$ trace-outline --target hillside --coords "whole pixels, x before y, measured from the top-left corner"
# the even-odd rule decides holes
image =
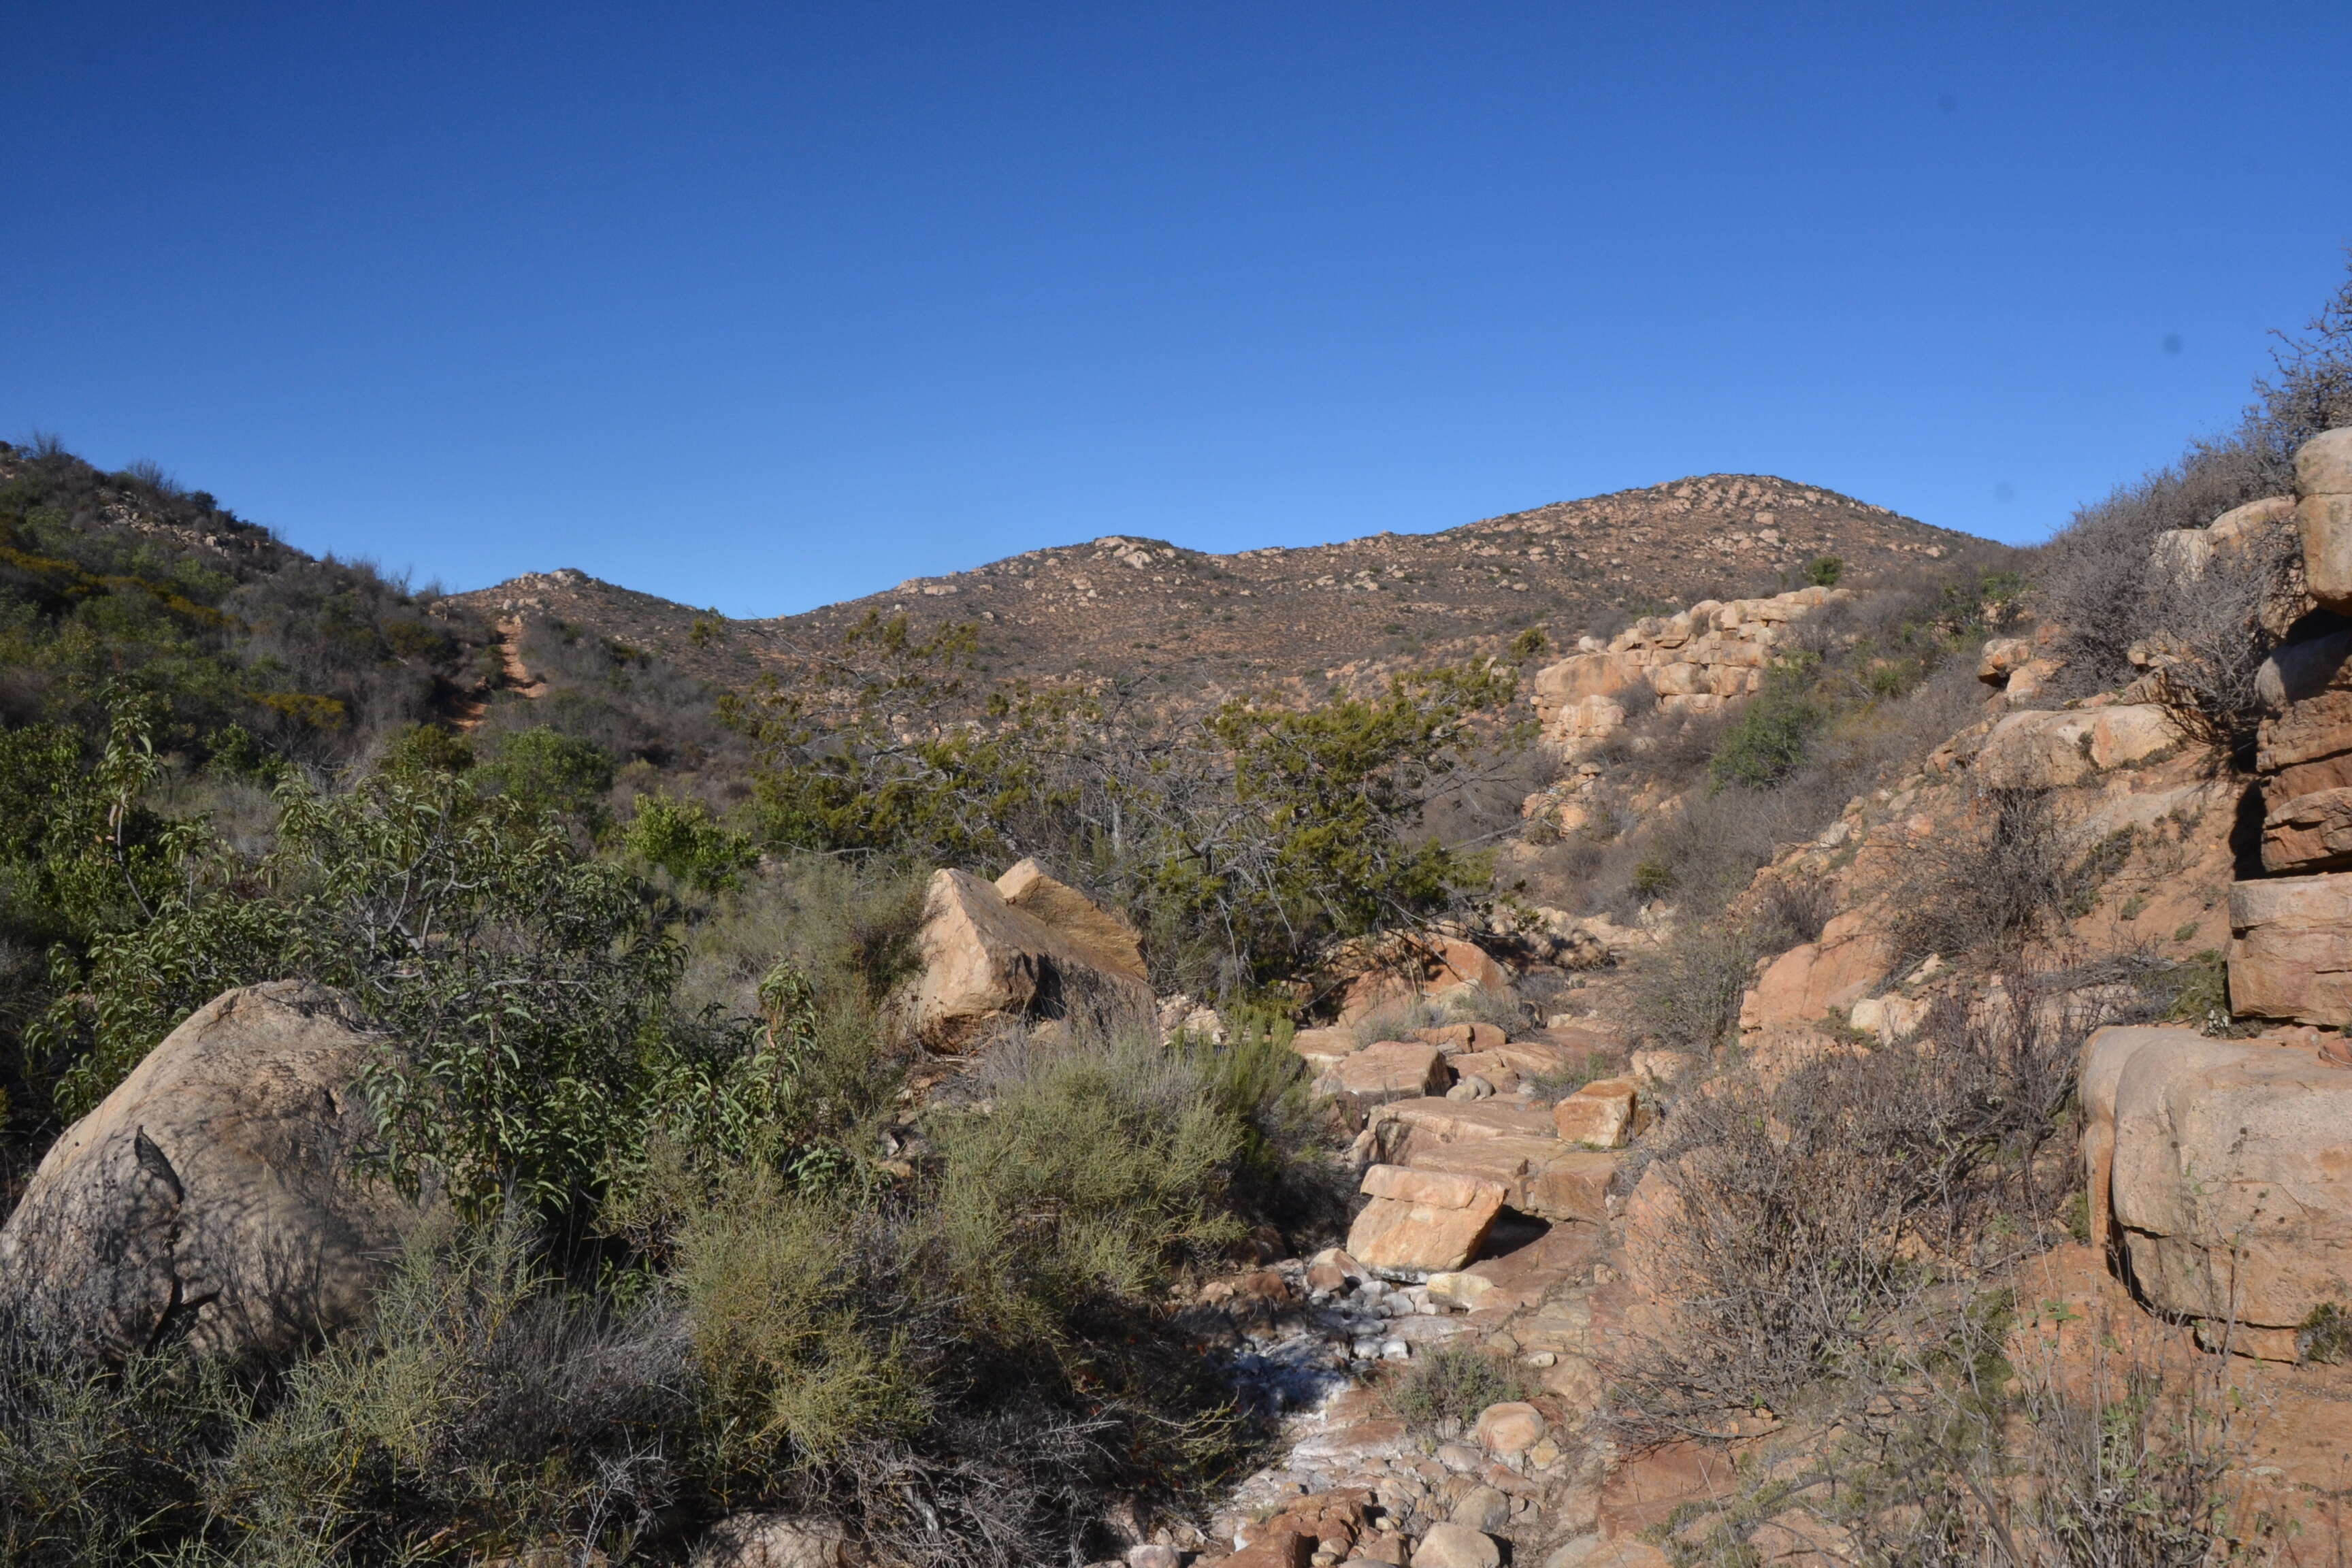
[[[830,641],[870,611],[905,615],[920,627],[960,619],[981,625],[982,661],[992,675],[1038,681],[1094,674],[1139,677],[1208,696],[1403,658],[1443,657],[1537,625],[1570,637],[1700,599],[1791,585],[1815,556],[1840,557],[1852,582],[1895,580],[1969,540],[1833,491],[1769,477],[1714,475],[1542,507],[1427,534],[1383,533],[1328,545],[1207,554],[1153,540],[1117,535],[1026,552],[964,572],[908,580],[890,591],[790,616],[732,621],[564,570],[531,574],[451,598],[497,621],[547,616],[654,654],[714,683],[740,686],[795,645]]]

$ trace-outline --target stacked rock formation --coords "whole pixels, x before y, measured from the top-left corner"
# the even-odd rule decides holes
[[[2262,777],[2262,878],[2241,881],[2231,889],[2230,977],[2232,1005],[2242,1014],[2337,1027],[2352,1023],[2352,632],[2340,631],[2282,647],[2264,664],[2258,686],[2269,713],[2262,724],[2256,766]],[[2316,437],[2298,453],[2295,519],[2303,548],[2306,590],[2320,610],[2352,615],[2352,427]]]
[[[1348,1029],[1303,1030],[1293,1045],[1321,1073],[1316,1085],[1362,1127],[1353,1153],[1364,1171],[1360,1190],[1370,1200],[1351,1228],[1347,1251],[1365,1265],[1409,1276],[1460,1270],[1477,1258],[1493,1226],[1507,1209],[1546,1222],[1591,1225],[1601,1222],[1625,1144],[1646,1124],[1647,1101],[1631,1078],[1603,1078],[1564,1095],[1547,1086],[1622,1062],[1622,1048],[1600,1036],[1576,1030],[1547,1030],[1541,1039],[1511,1040],[1493,1024],[1463,1024],[1415,1030],[1406,1039],[1361,1042]]]
[[[1852,591],[1815,586],[1767,598],[1701,602],[1672,616],[1644,618],[1606,642],[1589,637],[1580,640],[1579,652],[1537,673],[1533,695],[1546,742],[1565,750],[1605,739],[1623,725],[1636,706],[1649,700],[1667,710],[1704,713],[1760,689],[1765,672],[1794,623],[1827,604],[1853,598]]]

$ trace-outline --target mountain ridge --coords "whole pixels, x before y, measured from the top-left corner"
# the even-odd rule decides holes
[[[1829,489],[1769,476],[1712,474],[1550,504],[1423,533],[1381,532],[1329,543],[1209,552],[1128,533],[1040,548],[959,571],[908,578],[891,589],[786,616],[735,619],[657,598],[565,567],[449,596],[492,620],[550,618],[669,661],[720,687],[742,687],[800,648],[835,640],[867,614],[907,616],[919,630],[959,620],[979,626],[983,672],[1030,682],[1121,675],[1202,696],[1286,683],[1345,680],[1404,660],[1486,650],[1534,626],[1560,640],[1693,602],[1797,585],[1810,561],[1834,555],[1851,582],[1870,583],[1980,542]]]

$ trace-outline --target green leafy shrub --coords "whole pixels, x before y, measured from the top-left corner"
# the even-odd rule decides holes
[[[542,724],[506,735],[488,762],[479,765],[475,773],[482,784],[503,793],[530,816],[553,814],[585,822],[593,831],[603,825],[603,798],[614,781],[614,760],[600,747]]]
[[[717,822],[704,802],[656,793],[639,796],[622,839],[625,852],[642,863],[661,868],[678,879],[709,892],[739,886],[742,872],[757,861],[757,851],[749,836]]]

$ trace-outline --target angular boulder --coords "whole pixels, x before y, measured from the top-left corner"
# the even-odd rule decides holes
[[[1442,1094],[1450,1075],[1444,1055],[1435,1046],[1419,1041],[1379,1041],[1336,1061],[1314,1085],[1318,1093],[1350,1097],[1362,1106]]]
[[[2231,886],[2230,910],[2232,940],[2227,959],[2231,1008],[2241,1015],[2336,1026],[2352,1024],[2352,871],[2238,881]]]
[[[1370,1268],[1428,1272],[1459,1270],[1473,1258],[1504,1205],[1505,1191],[1498,1184],[1456,1174],[1377,1164],[1365,1173],[1360,1190],[1373,1200],[1355,1218],[1345,1247],[1348,1253]]]
[[[203,1352],[245,1363],[281,1361],[359,1320],[419,1212],[385,1184],[355,1168],[375,1130],[373,1114],[354,1085],[382,1044],[361,1027],[346,998],[302,982],[278,982],[228,992],[198,1010],[163,1039],[100,1104],[63,1133],[43,1159],[0,1236],[0,1300],[15,1330],[109,1361],[181,1337]]]
[[[1508,1207],[1547,1221],[1601,1223],[1608,1218],[1608,1198],[1624,1157],[1619,1153],[1584,1149],[1555,1139],[1513,1136],[1434,1146],[1415,1152],[1412,1166],[1416,1170],[1463,1175],[1499,1186]]]
[[[1062,1017],[1087,1012],[1150,1014],[1153,1000],[1132,931],[1076,892],[1024,861],[994,884],[951,868],[936,871],[929,888],[918,943],[923,967],[904,1005],[907,1026],[917,1037],[936,1048],[951,1049],[967,1043],[995,1020],[1012,1017]]]
[[[2292,1356],[2294,1331],[2322,1305],[2352,1303],[2352,1072],[2300,1046],[2263,1040],[2221,1041],[2171,1027],[2113,1026],[2095,1031],[2084,1047],[2080,1085],[2087,1123],[2083,1150],[2095,1241],[2118,1244],[2137,1290],[2154,1310],[2168,1315],[2239,1326],[2239,1346],[2263,1354]]]
[[[1304,1059],[1311,1069],[1320,1074],[1362,1047],[1353,1030],[1336,1028],[1311,1028],[1296,1031],[1291,1043],[1292,1049]]]
[[[1632,1079],[1609,1079],[1590,1083],[1558,1103],[1554,1110],[1555,1127],[1561,1141],[1597,1150],[1622,1149],[1640,1128],[1643,1101],[1637,1086]]]

